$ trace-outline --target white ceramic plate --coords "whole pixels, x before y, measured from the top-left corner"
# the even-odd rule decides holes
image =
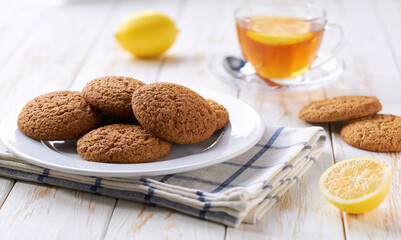
[[[224,105],[228,110],[230,117],[230,121],[223,130],[218,131],[210,138],[200,143],[191,145],[182,145],[174,144],[171,152],[167,156],[162,158],[155,162],[139,164],[115,164],[91,162],[85,160],[76,153],[76,140],[64,141],[36,141],[24,135],[17,127],[17,120],[20,109],[16,109],[7,116],[0,127],[0,133],[1,139],[7,148],[17,156],[31,163],[51,169],[72,173],[92,176],[115,177],[127,177],[161,175],[187,171],[197,169],[219,163],[234,157],[246,151],[256,144],[263,134],[264,130],[263,120],[258,112],[247,104],[236,98],[218,92],[202,89],[192,88],[204,97],[212,99]]]

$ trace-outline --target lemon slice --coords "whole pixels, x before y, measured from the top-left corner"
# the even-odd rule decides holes
[[[125,18],[117,30],[115,36],[117,40],[123,48],[137,57],[142,58],[149,58],[156,57],[164,53],[174,42],[178,31],[173,20],[161,12],[147,10],[134,13]]]
[[[391,178],[390,169],[385,165],[376,159],[369,157],[361,157],[357,158],[351,158],[337,163],[326,170],[322,175],[319,181],[319,186],[322,193],[328,201],[344,212],[357,214],[368,212],[378,207],[388,194],[390,186]]]
[[[251,21],[248,27],[249,31],[247,31],[248,37],[258,42],[271,45],[285,45],[297,43],[308,40],[314,36],[311,32],[311,24],[307,20],[299,18],[291,17],[263,17],[254,16],[249,18]]]

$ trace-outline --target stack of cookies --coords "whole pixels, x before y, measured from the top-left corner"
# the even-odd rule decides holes
[[[299,113],[299,118],[309,122],[332,122],[352,119],[341,128],[341,138],[347,143],[355,147],[366,150],[378,152],[386,152],[401,151],[401,117],[388,114],[376,114],[382,109],[382,105],[376,97],[368,96],[342,96],[339,97],[312,102],[301,109]]]
[[[177,84],[160,82],[161,83],[146,84],[138,80],[128,77],[111,76],[98,78],[87,83],[82,92],[72,91],[58,91],[45,94],[35,98],[27,103],[19,114],[18,121],[18,128],[27,136],[37,140],[46,141],[61,141],[80,138],[77,143],[77,152],[88,161],[115,163],[139,163],[150,162],[166,155],[171,151],[172,143],[185,144],[195,144],[207,139],[217,130],[222,129],[227,123],[229,119],[228,111],[220,104],[212,100],[207,100],[189,88]]]

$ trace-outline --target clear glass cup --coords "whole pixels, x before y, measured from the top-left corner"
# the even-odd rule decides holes
[[[305,72],[312,68],[317,68],[331,60],[339,51],[345,43],[344,31],[342,27],[336,24],[327,24],[326,14],[325,10],[316,4],[308,3],[299,3],[280,1],[270,1],[266,3],[255,5],[250,5],[237,9],[235,13],[236,25],[239,43],[244,57],[255,69],[258,76],[265,80],[284,85],[289,85],[304,80],[302,76]],[[321,43],[322,38],[325,32],[337,29],[339,36],[339,41],[329,53],[323,54],[318,51]]]

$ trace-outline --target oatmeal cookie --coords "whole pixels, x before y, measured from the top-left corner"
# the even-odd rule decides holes
[[[217,121],[215,113],[204,98],[189,88],[173,83],[160,82],[147,85],[135,91],[132,98],[132,106],[134,114],[140,124],[147,130],[159,137],[168,141],[181,144],[191,144],[200,142],[210,137],[216,129]]]
[[[133,115],[131,104],[132,95],[135,90],[145,85],[145,83],[130,77],[112,76],[104,77],[97,78],[87,83],[83,89],[83,95],[88,102],[102,111],[102,113],[108,114],[112,114],[120,116],[125,116],[132,117]]]
[[[34,139],[48,141],[67,140],[79,137],[96,127],[100,121],[101,117],[98,111],[88,103],[84,99],[81,92],[71,91],[56,91],[50,93],[44,94],[33,99],[24,106],[18,117],[18,128],[26,135]]]
[[[98,128],[91,131],[78,140],[77,145],[77,151],[84,159],[95,162],[114,163],[142,163],[151,162],[166,155],[170,152],[172,144],[155,136],[138,125],[120,124],[114,124]]]
[[[205,99],[214,111],[216,115],[217,119],[216,131],[217,130],[219,130],[223,128],[228,123],[229,119],[229,114],[226,108],[222,105],[210,99]]]
[[[370,151],[381,152],[386,152],[401,151],[401,117],[392,115],[382,114],[379,114],[352,120],[345,124],[341,131],[341,136],[344,141],[352,146]]]
[[[382,109],[382,105],[376,97],[370,96],[342,96],[318,101],[314,101],[307,105],[302,108],[299,113],[299,118],[306,121],[311,122],[328,122],[339,121],[349,119],[353,119],[362,117],[372,115],[378,112]]]

